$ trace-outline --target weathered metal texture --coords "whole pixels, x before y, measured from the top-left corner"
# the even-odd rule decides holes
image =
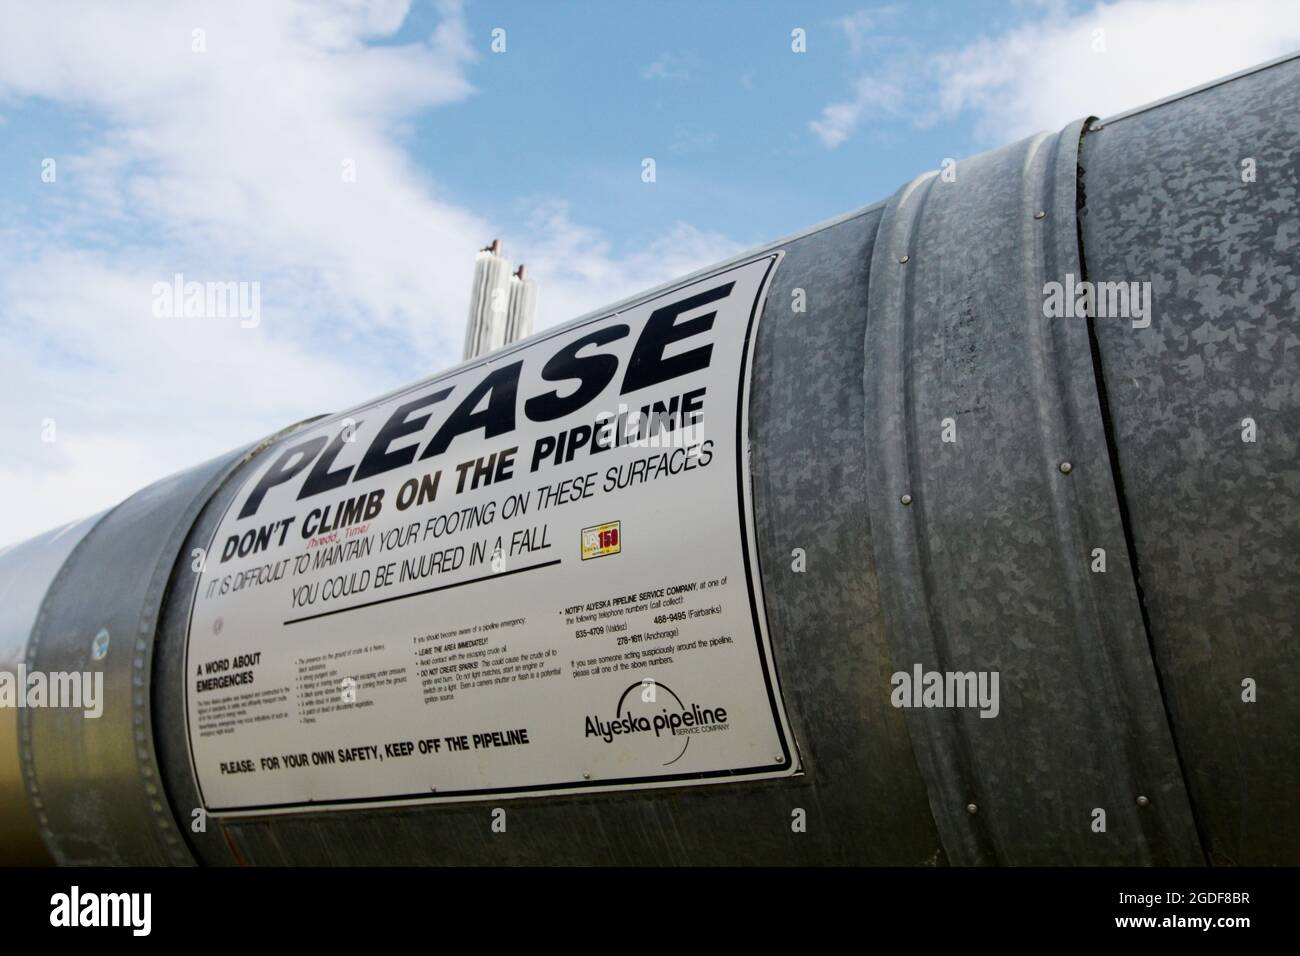
[[[759,325],[751,409],[752,462],[760,562],[774,649],[790,719],[808,772],[791,781],[435,805],[211,820],[206,833],[187,833],[198,859],[211,864],[632,864],[935,863],[942,855],[900,714],[887,705],[889,664],[864,537],[868,528],[859,484],[867,453],[862,444],[862,354],[842,343],[861,339],[866,319],[868,262],[879,216],[878,208],[774,248],[785,249]],[[190,592],[178,579],[163,624],[155,681],[160,751],[177,817],[186,818],[198,803],[184,733],[183,661]],[[185,548],[204,546],[244,475],[236,475],[207,507]],[[809,313],[791,311],[791,291],[798,286],[808,292]],[[795,546],[807,551],[808,573],[792,573],[790,555]],[[506,834],[491,831],[493,805],[508,809]],[[793,810],[807,813],[807,832],[793,832]]]
[[[1151,282],[1154,302],[1150,327],[1138,329],[1121,317],[1094,321],[1141,588],[1166,701],[1204,843],[1214,863],[1300,865],[1300,681],[1296,645],[1300,622],[1300,251],[1300,58],[1108,123],[1085,138],[1081,161],[1086,198],[1081,222],[1088,279],[1095,281]],[[1257,702],[1243,701],[1243,680],[1257,681]],[[1256,441],[1243,442],[1243,419],[1257,423]],[[1254,161],[1255,182],[1243,182],[1243,160]]]
[[[94,515],[0,551],[0,672],[15,674],[24,662],[28,640],[46,593],[68,556],[102,515]],[[20,763],[18,709],[0,706],[0,840],[4,861],[9,864],[49,864],[50,858],[40,837],[34,810],[29,801]]]
[[[98,719],[87,719],[81,710],[62,707],[20,711],[20,736],[24,778],[44,842],[60,864],[185,864],[193,861],[164,795],[152,737],[151,662],[164,590],[174,567],[190,568],[179,549],[201,507],[242,454],[237,452],[158,482],[127,499],[99,521],[66,560],[46,596],[27,645],[26,664],[30,672],[103,672],[103,713]],[[91,647],[102,630],[108,635],[107,653],[96,661]]]
[[[901,712],[889,705],[888,688],[893,667],[883,618],[862,479],[875,448],[862,440],[865,416],[864,353],[845,344],[862,342],[868,320],[869,264],[883,208],[876,207],[859,220],[791,245],[772,283],[758,341],[751,406],[751,456],[757,533],[771,636],[791,721],[815,800],[809,819],[843,843],[830,859],[877,864],[935,864],[945,860]],[[806,300],[807,314],[793,311],[798,289]],[[794,571],[794,549],[802,551],[805,571]]]
[[[1154,108],[1084,139],[1086,267],[1097,274],[1156,280],[1158,317],[1146,341],[1102,321],[1042,318],[1044,282],[1082,274],[1076,239],[1077,126],[960,163],[956,183],[921,178],[891,200],[754,252],[783,249],[759,328],[749,411],[756,532],[774,655],[805,774],[785,781],[510,800],[507,833],[492,832],[490,802],[209,820],[204,832],[189,829],[198,800],[186,741],[183,663],[193,591],[188,554],[207,544],[263,445],[150,487],[106,516],[63,564],[30,637],[29,667],[86,671],[95,632],[110,630],[105,716],[97,722],[55,710],[22,717],[24,773],[49,846],[61,862],[348,863],[1197,863],[1203,858],[1173,743],[1178,740],[1202,827],[1218,861],[1295,862],[1297,669],[1288,623],[1296,621],[1295,126],[1265,128],[1283,94],[1294,111],[1295,75],[1291,66]],[[985,721],[972,710],[897,710],[890,706],[890,676],[920,663],[925,670],[998,671],[1001,714]],[[1237,144],[1262,161],[1260,196],[1213,178],[1235,170]],[[1226,440],[1239,404],[1251,402],[1262,440],[1242,450]],[[1210,273],[1222,257],[1233,271],[1219,286],[1180,267],[1202,260]],[[1127,541],[1108,437],[1117,452],[1132,517]],[[1260,680],[1261,703],[1238,709],[1240,678]],[[1150,613],[1147,636],[1130,556],[1134,544]],[[1176,733],[1172,739],[1149,650],[1153,641]],[[1098,356],[1107,374],[1110,420],[1095,369]],[[957,443],[942,443],[942,419],[955,419]],[[1106,573],[1090,571],[1094,548],[1106,550]],[[791,829],[792,810],[807,812],[807,833]],[[1107,811],[1106,832],[1093,832],[1095,808]],[[1216,114],[1207,119],[1193,101],[1209,96]],[[809,311],[793,310],[793,291],[802,289]],[[1161,303],[1182,314],[1161,327]]]
[[[867,467],[865,489],[890,644],[898,671],[998,672],[1001,711],[987,720],[976,709],[911,708],[907,720],[949,860],[959,864],[1196,864],[1202,858],[1141,619],[1111,472],[1085,320],[1044,318],[1044,283],[1078,270],[1075,209],[1076,151],[1080,122],[1056,135],[1044,134],[960,163],[951,182],[931,173],[905,186],[888,204],[874,249],[865,365]],[[1094,548],[1106,549],[1106,573],[1089,570]],[[1093,829],[1097,808],[1105,811],[1105,833]]]

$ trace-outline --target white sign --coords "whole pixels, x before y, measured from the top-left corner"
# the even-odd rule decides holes
[[[746,447],[749,363],[763,298],[779,253],[723,270],[609,315],[547,334],[339,417],[304,428],[261,456],[219,523],[198,579],[186,650],[187,727],[195,775],[205,807],[213,813],[257,812],[684,785],[792,775],[799,769],[772,662],[754,543]]]

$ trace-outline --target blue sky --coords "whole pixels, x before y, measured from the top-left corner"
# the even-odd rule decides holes
[[[826,149],[807,124],[875,60],[928,50],[958,49],[973,35],[998,33],[1043,15],[1038,4],[934,2],[870,6],[849,2],[800,5],[778,0],[664,1],[652,4],[594,2],[482,3],[467,5],[463,17],[481,55],[466,73],[475,89],[461,100],[411,116],[393,135],[428,176],[429,189],[504,225],[527,218],[530,204],[565,197],[574,219],[606,233],[619,249],[653,241],[679,220],[725,233],[743,244],[757,244],[889,195],[898,185],[947,156],[958,157],[998,144],[976,135],[966,113],[926,128],[892,120],[836,149]],[[24,97],[7,104],[0,154],[6,205],[22,198],[29,221],[39,221],[50,192],[30,172],[31,157],[85,153],[104,135],[107,125],[97,110]],[[373,47],[419,46],[444,18],[434,2],[416,2],[393,34],[366,38]],[[98,235],[86,229],[79,238],[87,244],[128,241],[131,230],[121,228]],[[640,178],[640,161],[647,156],[657,159],[657,189],[646,189]],[[790,33],[797,26],[807,31],[807,53],[794,55]],[[506,52],[490,52],[492,29],[506,29]]]
[[[618,243],[648,242],[681,218],[754,245],[888,195],[902,182],[944,158],[978,150],[967,116],[933,129],[889,130],[828,151],[806,125],[830,101],[841,95],[872,52],[853,48],[844,21],[865,9],[853,2],[794,5],[787,2],[664,2],[635,15],[635,5],[587,2],[469,7],[470,32],[487,37],[496,26],[507,28],[507,53],[484,56],[473,71],[478,94],[416,124],[410,147],[419,154],[438,154],[437,177],[449,192],[503,222],[516,217],[532,197],[566,196],[574,219],[606,231]],[[888,46],[924,48],[956,45],[973,31],[1007,24],[1024,15],[1004,2],[961,4],[929,3],[872,11],[876,52]],[[639,178],[641,159],[648,156],[657,159],[657,188],[647,189]],[[808,33],[808,53],[792,54],[790,33],[798,25]],[[418,12],[404,32],[420,29]],[[438,149],[450,137],[459,147]]]
[[[313,414],[345,408],[458,361],[475,249],[497,236],[538,282],[540,329],[888,195],[920,172],[1087,114],[1108,115],[1300,48],[1300,4],[1290,0],[1167,0],[863,3],[714,0],[605,3],[297,0],[63,2],[57,6],[0,0],[0,403],[1,546],[111,505],[149,482]],[[153,290],[180,272],[188,280],[258,284],[261,307],[256,325],[220,317],[159,317]],[[806,53],[791,50],[793,29],[806,31]],[[641,181],[644,158],[656,161],[656,182]],[[491,50],[496,28],[505,30],[505,52]]]

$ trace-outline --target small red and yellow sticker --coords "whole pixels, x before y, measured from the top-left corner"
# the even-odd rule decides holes
[[[582,529],[581,534],[581,556],[583,560],[621,553],[621,544],[620,521],[613,521]]]

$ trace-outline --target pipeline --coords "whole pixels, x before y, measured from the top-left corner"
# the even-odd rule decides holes
[[[1300,696],[1294,629],[1300,613],[1296,326],[1300,63],[1294,56],[1106,121],[1086,119],[918,177],[890,198],[474,360],[345,413],[313,419],[147,487],[107,512],[0,552],[0,852],[7,863],[182,865],[487,863],[1295,865],[1300,862]]]

